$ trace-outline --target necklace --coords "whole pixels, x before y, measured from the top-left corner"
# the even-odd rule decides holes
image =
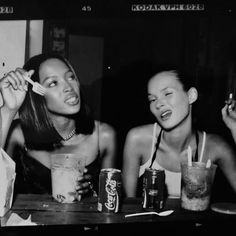
[[[70,133],[64,138],[62,137],[64,141],[67,141],[71,139],[75,134],[76,130],[76,128],[75,128],[70,132],[72,133]]]

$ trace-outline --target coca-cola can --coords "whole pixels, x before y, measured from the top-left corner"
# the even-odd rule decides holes
[[[122,182],[121,175],[121,170],[112,168],[106,168],[108,169],[103,169],[100,171],[99,180],[98,201],[98,208],[97,206],[98,211],[103,212],[112,213],[116,213],[118,212],[120,207],[121,193],[121,186]]]
[[[142,205],[143,209],[149,210],[160,210],[164,207],[165,189],[165,174],[164,170],[158,170],[150,168],[146,168],[144,173],[143,182],[143,200]]]

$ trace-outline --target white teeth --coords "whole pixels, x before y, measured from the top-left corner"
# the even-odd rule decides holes
[[[171,111],[166,111],[161,114],[161,118],[166,119],[164,118],[168,118],[171,114]]]
[[[165,112],[160,115],[163,116],[164,116],[168,114],[170,112],[168,111]]]
[[[70,103],[75,101],[77,99],[74,97],[69,98],[66,102],[69,102]]]

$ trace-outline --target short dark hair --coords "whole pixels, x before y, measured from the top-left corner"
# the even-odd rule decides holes
[[[154,73],[153,74],[151,78],[149,78],[149,81],[158,74],[166,72],[169,73],[173,73],[182,85],[184,91],[187,92],[191,87],[195,87],[197,90],[197,78],[195,74],[190,70],[189,69],[182,66],[164,65],[160,65],[156,67],[156,72]],[[199,106],[199,101],[200,99],[198,97],[197,101],[194,102],[194,106],[192,108],[192,112],[193,126],[199,128],[197,129],[201,129],[199,127],[198,115],[200,107]]]
[[[56,145],[60,145],[61,141],[63,140],[54,127],[52,122],[48,114],[45,98],[33,92],[30,87],[27,92],[26,97],[19,111],[19,116],[21,124],[25,139],[25,144],[27,148],[34,149],[53,149]],[[70,116],[75,119],[76,125],[76,133],[89,134],[93,132],[95,124],[92,112],[84,100],[82,92],[80,86],[81,102],[81,106],[79,111],[77,114]],[[64,62],[72,71],[77,78],[74,70],[71,65],[66,58],[56,54],[40,54],[31,58],[27,61],[23,67],[26,71],[33,70],[35,71],[31,78],[34,82],[35,81],[39,82],[39,69],[41,64],[45,61],[53,58],[58,59]]]
[[[157,74],[167,72],[175,74],[177,78],[180,82],[182,85],[184,90],[187,91],[192,87],[197,87],[196,78],[196,76],[188,70],[185,68],[181,67],[177,67],[166,65],[162,65],[158,67],[157,68],[156,72],[150,79],[157,75]]]
[[[174,70],[177,75],[177,77],[183,86],[184,90],[187,91],[192,87],[197,87],[196,78],[196,76],[188,71],[188,70],[181,68],[179,68]]]

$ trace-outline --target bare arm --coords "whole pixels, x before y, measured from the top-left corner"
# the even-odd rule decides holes
[[[0,112],[0,147],[4,148],[7,136],[7,135],[9,131],[10,126],[14,118],[15,114],[16,113],[6,113],[2,111],[5,109],[1,109]]]
[[[100,149],[102,156],[102,168],[115,168],[116,164],[117,148],[117,144],[116,133],[113,127],[105,123],[100,123],[99,126],[99,143]]]
[[[227,105],[226,105],[222,108],[221,112],[222,114],[222,118],[225,124],[229,129],[231,133],[235,143],[236,143],[236,110],[230,111],[232,112],[227,112]]]
[[[236,154],[233,148],[226,142],[220,138],[216,140],[213,150],[214,150],[216,158],[216,162],[222,170],[222,171],[226,177],[235,193],[236,193]]]
[[[17,113],[13,112],[6,113],[3,111],[4,109],[0,111],[1,123],[1,145],[0,145],[3,149],[5,146],[5,144],[9,130],[12,122],[16,114]],[[1,113],[3,112],[4,114]]]
[[[135,197],[136,195],[137,188],[138,184],[139,173],[140,163],[140,155],[138,149],[139,151],[137,144],[137,138],[134,130],[132,130],[128,132],[125,143],[124,147],[123,160],[122,174],[124,190],[127,197]]]
[[[0,112],[1,126],[0,125],[1,131],[1,139],[0,141],[1,147],[4,147],[8,132],[13,119],[17,113],[17,112],[24,100],[26,94],[27,88],[27,82],[24,80],[23,75],[26,72],[18,67],[15,71],[10,71],[7,75],[0,79],[0,89],[2,101],[1,106]],[[30,71],[29,74],[32,75],[34,71]]]

